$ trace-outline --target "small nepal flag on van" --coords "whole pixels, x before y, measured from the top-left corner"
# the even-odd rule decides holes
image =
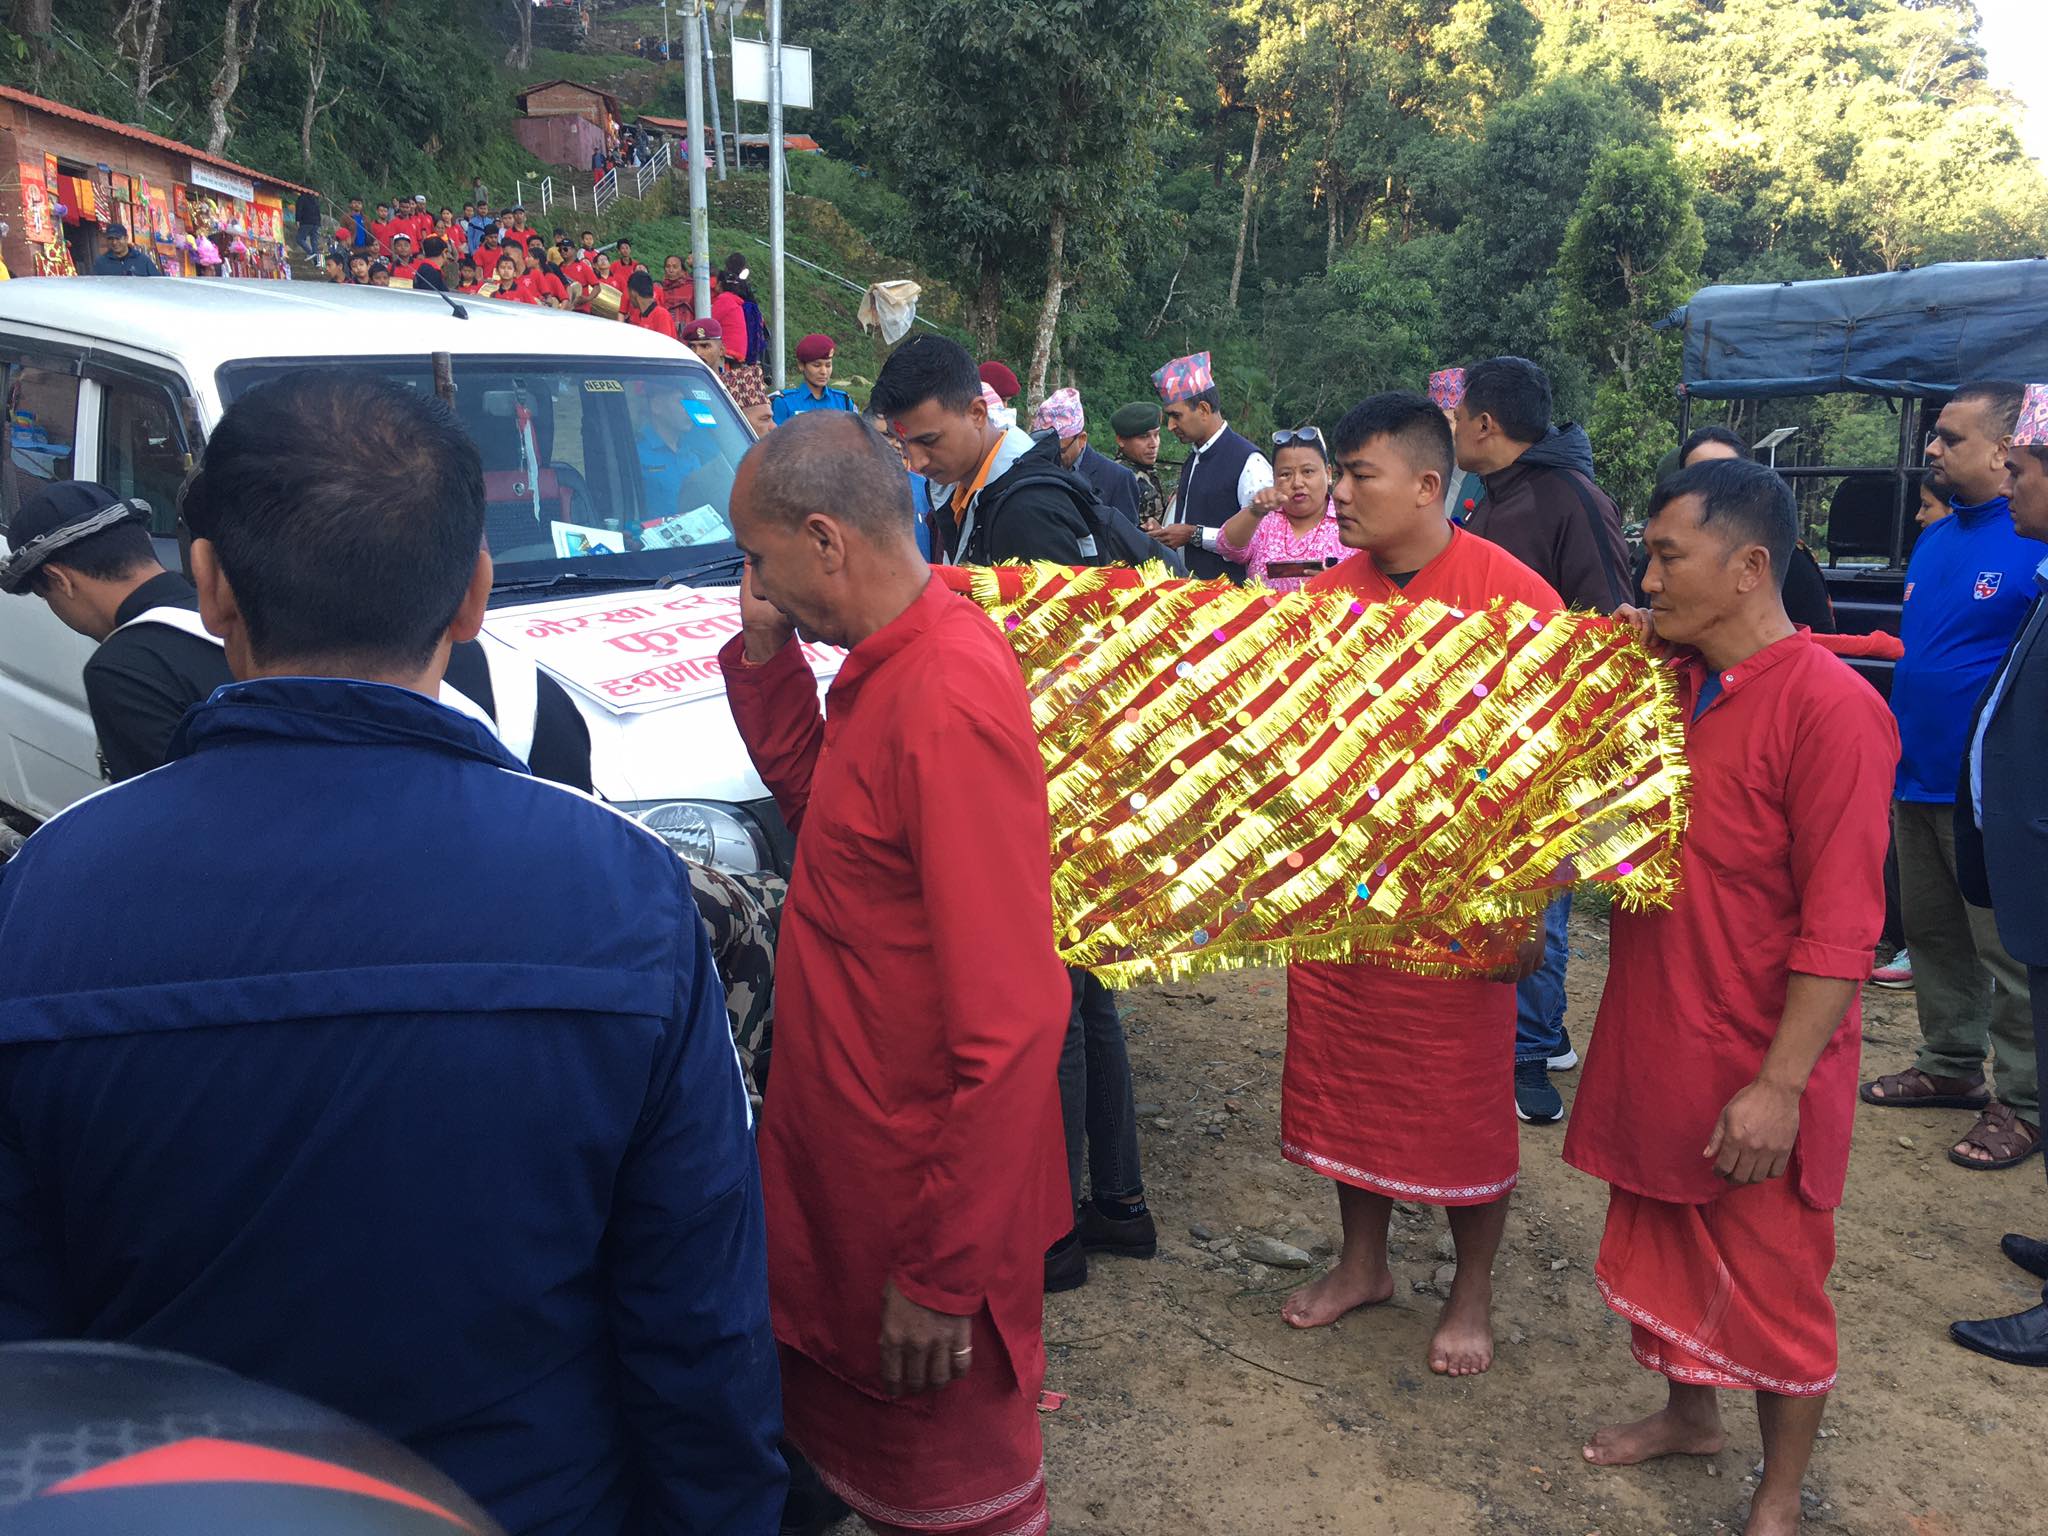
[[[1973,595],[1975,600],[1983,601],[1993,598],[2000,589],[2003,572],[1998,570],[1980,571],[1976,578]]]

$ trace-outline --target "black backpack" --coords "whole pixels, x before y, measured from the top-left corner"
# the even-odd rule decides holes
[[[992,531],[997,514],[1015,491],[1034,486],[1057,488],[1072,500],[1092,538],[1095,558],[1090,559],[1084,550],[1082,564],[1094,566],[1126,565],[1137,566],[1156,560],[1184,574],[1185,567],[1178,553],[1145,534],[1119,512],[1102,501],[1092,485],[1075,472],[1057,464],[1048,464],[1001,477],[998,496],[991,500],[985,493],[976,513],[984,528]]]

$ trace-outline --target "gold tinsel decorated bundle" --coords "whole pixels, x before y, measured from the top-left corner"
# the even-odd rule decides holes
[[[1054,841],[1053,897],[1061,956],[1113,985],[1289,959],[1369,960],[1434,975],[1503,974],[1535,915],[1570,884],[1606,882],[1627,907],[1667,904],[1677,879],[1685,770],[1674,686],[1623,625],[1587,615],[1540,615],[1518,606],[1467,612],[1432,602],[1365,605],[1344,592],[1287,594],[1115,568],[1080,570],[1038,565],[973,572],[972,593],[1007,634],[1023,665],[1046,765]]]

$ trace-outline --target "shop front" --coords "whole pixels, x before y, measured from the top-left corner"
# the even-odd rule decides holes
[[[12,88],[0,87],[0,257],[15,276],[89,273],[94,260],[108,248],[106,230],[115,223],[127,227],[130,239],[169,276],[289,277],[289,212],[303,188],[175,141]]]

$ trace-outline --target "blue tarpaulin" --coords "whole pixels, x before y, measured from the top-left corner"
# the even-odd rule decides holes
[[[1706,287],[1672,318],[1684,327],[1683,377],[1687,390],[1697,398],[1734,399],[1849,392],[1897,396],[1943,395],[1973,377],[2048,382],[2048,260],[1939,264],[1916,270],[1816,281]]]

